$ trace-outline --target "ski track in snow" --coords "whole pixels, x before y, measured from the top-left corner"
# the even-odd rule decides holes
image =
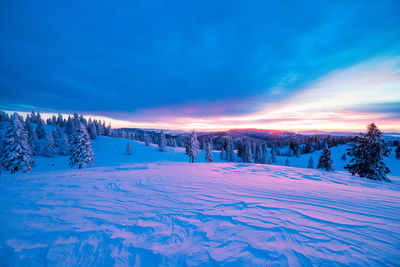
[[[223,265],[336,265],[397,265],[400,261],[400,177],[391,177],[393,182],[388,184],[359,179],[342,172],[329,173],[312,170],[278,166],[225,163],[216,164],[162,163],[151,163],[42,173],[35,173],[28,175],[0,176],[0,264],[15,266],[44,266],[48,265],[67,266],[120,266],[133,265],[152,266]]]

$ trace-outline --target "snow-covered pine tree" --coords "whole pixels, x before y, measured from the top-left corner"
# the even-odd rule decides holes
[[[395,151],[396,157],[398,159],[400,159],[400,145],[398,145]]]
[[[226,155],[224,147],[222,146],[220,155],[220,159],[225,160],[226,158],[226,156],[225,153]]]
[[[29,138],[29,142],[31,149],[33,155],[38,155],[38,154],[40,151],[40,143],[39,143],[37,135],[35,129],[31,134]]]
[[[150,144],[150,138],[148,134],[149,133],[144,133],[144,142],[146,146],[149,146]]]
[[[271,161],[272,163],[276,163],[277,161],[276,157],[277,153],[277,150],[276,145],[273,145],[271,149],[271,153],[270,151],[271,157],[270,155]]]
[[[211,144],[209,143],[207,143],[206,148],[206,153],[205,158],[207,162],[213,162],[213,158]]]
[[[193,129],[193,131],[189,139],[188,138],[187,150],[187,154],[189,157],[191,163],[194,163],[194,159],[198,157],[199,147],[199,143],[195,132]]]
[[[324,149],[322,152],[318,163],[317,168],[320,169],[327,171],[332,171],[334,170],[334,166],[333,161],[331,157],[331,152],[327,144],[326,144]]]
[[[346,154],[344,152],[341,158],[343,161],[346,161],[347,157],[346,159]]]
[[[30,116],[29,118],[27,114],[27,117],[25,125],[25,129],[27,134],[30,147],[33,155],[37,155],[37,154],[40,150],[40,144],[39,144],[37,136],[36,131],[31,122]]]
[[[384,157],[388,157],[390,153],[390,150],[386,142],[382,137],[382,133],[373,122],[368,126],[366,134],[361,133],[355,139],[352,147],[348,149],[348,154],[351,158],[349,164],[345,167],[352,175],[356,175],[370,179],[390,182],[386,175],[390,171],[384,162]]]
[[[164,130],[161,130],[159,134],[159,151],[163,152],[166,151],[166,140]]]
[[[242,158],[242,161],[245,163],[253,163],[253,156],[251,147],[252,147],[250,143],[248,141],[247,144],[245,146],[244,154]]]
[[[263,159],[263,152],[261,144],[262,143],[258,143],[256,149],[256,153],[257,153],[256,157],[256,161],[254,162],[258,163],[262,163]]]
[[[126,148],[126,154],[129,155],[132,153],[132,147],[130,142],[128,142]]]
[[[43,122],[40,118],[37,122],[36,134],[37,134],[38,139],[43,139],[45,136],[46,135],[45,130],[43,124]]]
[[[238,157],[242,158],[244,153],[244,147],[242,139],[241,139],[238,144],[238,148],[237,151]]]
[[[68,136],[67,134],[64,134],[60,141],[60,146],[59,153],[62,155],[69,155],[71,151],[71,148],[69,143]]]
[[[105,134],[107,136],[112,136],[112,131],[111,124],[110,122],[106,129]]]
[[[46,143],[44,149],[44,156],[49,157],[54,157],[56,154],[56,147],[55,143],[54,136],[53,134],[48,134],[47,137]]]
[[[59,143],[61,135],[61,131],[59,126],[57,124],[54,129],[51,132],[52,137],[53,135],[53,139],[55,146],[55,147],[59,147],[60,143]]]
[[[16,113],[13,114],[12,119],[7,128],[3,145],[1,160],[3,168],[9,171],[13,174],[19,171],[30,172],[33,164],[33,158],[26,131],[24,129],[22,123]]]
[[[288,158],[286,158],[285,165],[286,166],[290,166],[290,163]]]
[[[262,146],[262,154],[261,163],[263,164],[267,164],[268,162],[268,154],[267,145],[264,143]]]
[[[80,170],[85,165],[93,166],[93,159],[94,155],[92,150],[91,145],[90,139],[85,126],[79,121],[74,130],[72,143],[71,146],[71,152],[72,154],[69,160],[69,165],[72,169],[77,164]]]
[[[226,160],[231,161],[235,161],[234,153],[233,142],[231,138],[228,138],[227,141],[226,159]]]
[[[312,157],[311,155],[308,161],[308,165],[307,168],[314,169],[314,162]]]
[[[57,123],[60,127],[64,126],[64,121],[61,113],[58,113],[57,122]]]
[[[97,129],[94,123],[89,120],[88,128],[89,132],[89,135],[91,139],[96,139],[97,135]]]

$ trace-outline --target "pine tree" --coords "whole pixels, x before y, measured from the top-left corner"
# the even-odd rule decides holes
[[[255,162],[253,160],[253,156],[251,146],[249,142],[247,142],[246,146],[245,144],[245,149],[244,154],[242,158],[242,161],[245,163],[251,163]]]
[[[35,129],[31,134],[29,138],[29,142],[31,149],[33,155],[37,155],[40,151],[40,145],[38,141],[37,135]]]
[[[93,151],[92,151],[90,139],[85,126],[82,123],[78,122],[73,134],[73,141],[71,145],[71,150],[72,154],[69,160],[69,164],[72,169],[77,164],[80,170],[85,165],[93,166]]]
[[[190,163],[194,163],[194,159],[198,157],[199,147],[199,143],[195,132],[194,129],[188,141],[186,152],[190,159]]]
[[[36,131],[31,122],[29,115],[27,115],[27,117],[25,125],[25,131],[26,131],[30,147],[33,155],[37,155],[37,154],[40,150],[40,144],[39,144],[37,136]]]
[[[398,145],[395,151],[396,155],[396,158],[399,159],[400,159],[400,145]]]
[[[351,158],[349,164],[345,167],[352,175],[356,175],[370,179],[390,182],[386,175],[390,171],[385,164],[383,158],[389,156],[390,150],[386,142],[382,137],[382,133],[373,122],[367,127],[367,133],[357,136],[351,148],[348,149],[348,154]]]
[[[47,141],[45,145],[44,152],[44,156],[49,157],[54,157],[56,154],[56,148],[55,141],[53,135],[54,134],[48,134],[47,139]]]
[[[30,172],[33,163],[33,159],[32,154],[27,135],[19,118],[15,112],[12,119],[7,128],[5,139],[3,143],[2,155],[1,159],[2,165],[4,169],[9,171],[13,174],[18,171]]]
[[[320,169],[327,171],[332,171],[334,170],[334,166],[333,161],[331,157],[331,152],[327,144],[326,144],[324,149],[322,152],[318,163],[317,168]]]
[[[242,158],[244,153],[244,147],[243,142],[241,139],[238,144],[238,148],[237,151],[238,157]]]
[[[166,151],[166,141],[165,134],[163,130],[161,130],[159,134],[159,151],[163,152]]]
[[[275,145],[273,145],[271,149],[271,153],[270,151],[271,156],[270,159],[271,157],[271,162],[274,163],[278,162],[277,161],[276,157],[277,153],[276,151],[277,149]]]
[[[111,124],[110,122],[107,128],[106,127],[105,135],[108,136],[112,136],[112,131]]]
[[[89,135],[91,139],[96,139],[97,135],[97,130],[95,124],[91,122],[89,122],[88,131],[89,129]]]
[[[60,143],[59,143],[61,135],[61,131],[59,126],[57,124],[56,126],[51,132],[52,137],[53,135],[53,139],[55,147],[59,147]]]
[[[132,147],[130,142],[128,142],[126,148],[126,154],[129,155],[132,153]]]
[[[307,167],[311,169],[314,169],[314,162],[312,157],[311,155],[308,162],[308,166]]]
[[[36,131],[37,136],[39,139],[43,139],[44,138],[46,134],[45,135],[45,130],[43,124],[43,122],[40,118],[37,122],[37,126]]]
[[[71,149],[68,139],[68,137],[65,133],[61,139],[60,144],[59,154],[60,153],[62,155],[69,155],[71,151]]]
[[[220,155],[220,159],[225,160],[226,158],[224,147],[222,146]]]
[[[213,158],[211,144],[209,143],[207,143],[206,148],[206,153],[205,158],[207,162],[213,162]]]
[[[344,152],[341,158],[343,161],[346,161],[346,154]]]
[[[149,146],[150,144],[150,138],[147,132],[146,134],[145,132],[144,137],[144,141],[146,146]]]
[[[285,165],[286,166],[290,166],[290,163],[288,158],[286,158]]]
[[[226,160],[231,161],[235,161],[233,145],[233,142],[231,138],[228,138],[227,142],[226,159]]]
[[[267,164],[268,162],[268,154],[267,145],[264,143],[262,147],[262,154],[261,163],[263,164]]]

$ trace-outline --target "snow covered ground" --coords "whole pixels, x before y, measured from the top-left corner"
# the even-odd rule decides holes
[[[184,154],[184,148],[175,148],[167,147],[167,152],[159,152],[157,145],[152,144],[148,147],[141,142],[112,137],[99,136],[96,140],[92,140],[92,145],[95,156],[94,161],[95,167],[114,166],[129,163],[144,163],[165,161],[172,162],[189,162],[188,156]],[[33,168],[33,172],[44,171],[69,169],[68,164],[68,160],[69,156],[58,156],[54,158],[35,157],[35,162],[37,166]],[[309,157],[312,155],[316,168],[321,152],[321,150],[308,154],[303,154],[298,158],[294,156],[289,158],[290,166],[302,168],[307,168]],[[335,170],[345,171],[344,166],[349,162],[349,157],[345,162],[341,158],[343,154],[349,146],[344,145],[331,148],[333,160],[334,160]],[[400,160],[396,159],[393,146],[390,158],[386,159],[386,163],[391,171],[391,175],[400,176]],[[228,162],[220,159],[220,151],[213,151],[214,162]],[[131,142],[133,152],[130,156],[125,154],[127,142]],[[205,162],[205,151],[200,151],[196,162]],[[278,157],[276,165],[280,165],[284,166],[287,157]],[[239,160],[236,153],[235,154],[236,160]]]
[[[342,171],[331,173],[301,168],[266,165],[221,162],[218,152],[214,153],[215,163],[205,163],[203,151],[197,160],[202,163],[189,164],[182,148],[168,148],[167,152],[159,152],[156,146],[145,147],[143,143],[131,141],[133,149],[132,155],[125,155],[126,139],[100,137],[93,142],[95,157],[95,167],[80,170],[68,168],[67,157],[45,158],[35,157],[37,166],[31,174],[0,175],[0,265],[21,266],[45,266],[49,265],[66,266],[135,266],[258,265],[333,265],[337,264],[368,265],[397,265],[400,261],[400,177],[390,175],[391,183],[382,183],[354,177]],[[305,167],[310,155],[289,158],[291,165]],[[332,148],[337,169],[343,163],[340,159],[345,147]],[[314,159],[316,165],[320,152],[316,151]],[[396,159],[389,159],[390,167],[395,165]],[[282,165],[286,158],[278,158]]]
[[[329,173],[299,168],[265,165],[252,165],[236,163],[198,164],[165,162],[161,163],[145,163],[77,170],[46,172],[0,177],[0,258],[2,264],[14,266],[33,265],[84,266],[139,265],[150,266],[165,265],[169,266],[202,265],[312,265],[350,264],[363,265],[397,265],[400,261],[400,178],[392,177],[393,183],[382,183],[351,177],[345,172]]]

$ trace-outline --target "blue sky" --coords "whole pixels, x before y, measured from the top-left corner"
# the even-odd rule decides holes
[[[279,104],[293,103],[297,95],[303,96],[318,84],[337,83],[331,77],[345,77],[352,83],[358,75],[375,77],[378,72],[386,78],[382,87],[390,89],[375,92],[366,100],[328,110],[321,108],[321,113],[350,111],[370,115],[366,120],[386,120],[394,117],[389,128],[397,129],[400,125],[397,114],[400,106],[400,94],[392,90],[400,80],[400,1],[117,1],[68,1],[64,3],[57,1],[5,1],[0,3],[0,108],[8,110],[30,110],[34,107],[43,111],[79,112],[128,121],[135,125],[139,123],[183,127],[218,128],[235,127],[235,121],[254,119],[250,125],[259,128],[275,128],[279,126],[262,123],[269,119],[278,120],[283,118],[270,116]],[[359,93],[366,91],[365,84],[351,87],[354,97],[359,98]],[[347,128],[347,124],[340,123],[331,127]],[[297,119],[285,112],[286,119]],[[206,120],[216,122],[207,126]],[[319,92],[328,90],[320,86]],[[322,116],[320,120],[329,119]]]

